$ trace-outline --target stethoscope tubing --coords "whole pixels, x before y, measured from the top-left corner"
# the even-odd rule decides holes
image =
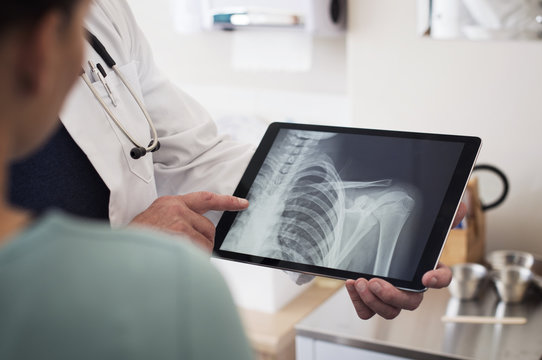
[[[142,156],[147,152],[150,152],[158,150],[159,146],[157,131],[152,120],[150,115],[147,111],[141,100],[137,95],[131,86],[101,42],[91,33],[87,31],[89,38],[89,42],[94,49],[102,58],[106,63],[115,73],[128,90],[142,112],[150,128],[152,136],[152,139],[148,146],[143,146],[134,139],[129,132],[116,117],[108,105],[104,101],[84,71],[81,76],[99,103],[116,125],[135,147],[145,151],[135,158],[131,151],[132,158],[136,159]]]

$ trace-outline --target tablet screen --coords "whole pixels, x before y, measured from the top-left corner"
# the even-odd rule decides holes
[[[235,194],[248,198],[250,207],[242,212],[225,214],[218,227],[215,248],[220,255],[244,261],[277,266],[288,269],[346,278],[361,274],[398,280],[405,286],[414,280],[439,216],[443,216],[446,201],[453,201],[444,220],[444,237],[440,236],[439,252],[433,255],[433,267],[439,254],[474,161],[469,160],[461,180],[457,178],[460,160],[464,162],[465,141],[459,141],[464,137],[452,137],[368,130],[275,124],[265,136]],[[451,192],[455,188],[455,195],[450,200]],[[453,181],[460,182],[453,187]]]

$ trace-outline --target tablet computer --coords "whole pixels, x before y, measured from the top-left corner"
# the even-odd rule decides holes
[[[286,123],[273,123],[269,127],[233,195],[249,199],[249,209],[238,212],[225,212],[217,225],[214,252],[217,257],[298,272],[342,279],[381,277],[401,289],[416,291],[426,290],[421,281],[424,273],[435,268],[480,148],[481,140],[476,137],[364,129]]]

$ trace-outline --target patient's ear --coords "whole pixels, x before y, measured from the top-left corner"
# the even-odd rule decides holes
[[[35,96],[48,90],[55,80],[57,68],[58,58],[61,54],[58,47],[60,42],[62,20],[62,15],[57,11],[52,11],[44,16],[36,23],[21,31],[20,35],[21,37],[20,42],[17,47],[16,64],[16,73],[17,89],[21,92],[23,96]]]

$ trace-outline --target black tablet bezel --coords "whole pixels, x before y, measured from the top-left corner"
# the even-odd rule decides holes
[[[426,290],[421,281],[422,277],[426,272],[435,268],[436,266],[456,212],[481,146],[481,139],[477,137],[396,131],[341,127],[317,125],[286,123],[272,123],[268,128],[252,158],[234,193],[235,196],[245,198],[280,130],[285,129],[342,133],[427,140],[446,141],[464,144],[456,167],[418,265],[414,277],[411,281],[329,268],[312,265],[300,264],[287,261],[222,250],[220,248],[238,212],[224,212],[217,226],[214,247],[214,253],[216,257],[269,267],[341,279],[355,279],[361,277],[368,279],[375,277],[384,279],[399,288],[412,291],[422,291]]]

